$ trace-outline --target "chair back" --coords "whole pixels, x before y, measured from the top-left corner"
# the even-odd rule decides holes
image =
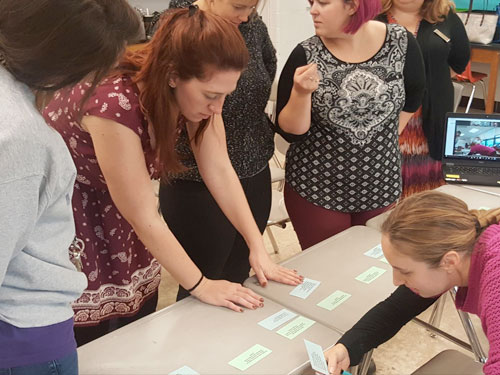
[[[456,75],[456,79],[459,81],[468,82],[474,83],[474,79],[472,75],[471,65],[470,60],[469,62],[466,67],[466,68],[463,73],[459,74]]]
[[[278,87],[278,83],[276,80],[272,83],[271,90],[269,100],[272,101],[276,102],[277,100],[277,93]]]
[[[452,350],[448,349],[438,354],[414,372],[412,375],[437,375],[435,374],[444,375],[482,375],[483,364],[477,362],[472,358],[456,350]]]
[[[271,87],[270,96],[268,100],[268,102],[265,109],[265,112],[269,117],[272,123],[275,123],[276,119],[276,111],[277,91],[277,83],[278,82],[274,81]]]
[[[453,112],[456,112],[461,100],[463,91],[464,90],[464,86],[458,83],[454,82],[452,82],[454,90],[454,99]]]
[[[285,140],[281,135],[277,134],[275,134],[275,147],[278,152],[284,155],[286,155],[286,153],[290,145],[290,143]]]
[[[473,84],[484,79],[488,76],[488,74],[479,72],[472,71],[471,68],[471,62],[469,61],[464,72],[461,74],[456,74],[455,79],[459,82],[468,82]]]

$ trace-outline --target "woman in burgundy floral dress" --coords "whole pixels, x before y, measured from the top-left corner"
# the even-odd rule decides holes
[[[205,278],[182,248],[158,213],[157,202],[150,179],[182,170],[179,154],[174,147],[178,135],[187,131],[201,173],[212,194],[227,216],[255,251],[253,267],[262,277],[261,282],[265,283],[267,278],[295,285],[302,280],[296,273],[274,264],[265,250],[261,234],[252,216],[240,184],[228,158],[221,112],[225,97],[235,89],[238,79],[248,60],[248,53],[241,35],[235,25],[192,7],[169,12],[154,38],[143,50],[125,56],[115,74],[103,81],[81,110],[78,103],[90,85],[82,83],[65,92],[59,92],[44,112],[46,120],[62,134],[74,159],[78,173],[73,200],[77,236],[73,250],[80,251],[83,269],[89,280],[89,287],[74,305],[77,343],[81,345],[155,310],[161,263],[182,286],[203,302],[227,307],[236,311],[262,306],[263,299],[239,284]]]

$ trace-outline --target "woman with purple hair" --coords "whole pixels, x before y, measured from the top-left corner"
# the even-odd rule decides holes
[[[424,68],[421,54],[414,37],[401,26],[389,25],[373,20],[380,10],[380,0],[309,0],[316,35],[300,43],[292,52],[281,74],[278,92],[278,130],[291,144],[286,160],[285,203],[302,248],[305,249],[354,225],[363,225],[369,219],[380,214],[395,203],[401,194],[401,158],[398,143],[398,137],[408,120],[420,105],[424,90]]]

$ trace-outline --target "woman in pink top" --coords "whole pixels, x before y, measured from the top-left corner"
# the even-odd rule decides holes
[[[474,155],[493,156],[497,156],[497,153],[495,148],[486,146],[481,144],[480,141],[472,141],[471,144],[469,155]]]
[[[431,305],[439,296],[455,286],[459,286],[455,302],[457,309],[478,315],[490,346],[488,360],[483,370],[486,375],[500,375],[500,208],[485,211],[469,210],[464,202],[449,195],[434,191],[428,191],[406,198],[394,209],[382,227],[382,247],[385,256],[393,268],[394,285],[399,286],[393,294],[370,310],[347,332],[343,335],[336,345],[325,353],[330,373],[337,374],[360,361],[363,354],[388,340],[398,332],[400,328]]]

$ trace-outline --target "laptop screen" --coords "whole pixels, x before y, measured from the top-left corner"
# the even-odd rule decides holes
[[[444,158],[449,158],[471,160],[500,161],[500,115],[448,113],[446,120],[446,130],[444,150]]]

